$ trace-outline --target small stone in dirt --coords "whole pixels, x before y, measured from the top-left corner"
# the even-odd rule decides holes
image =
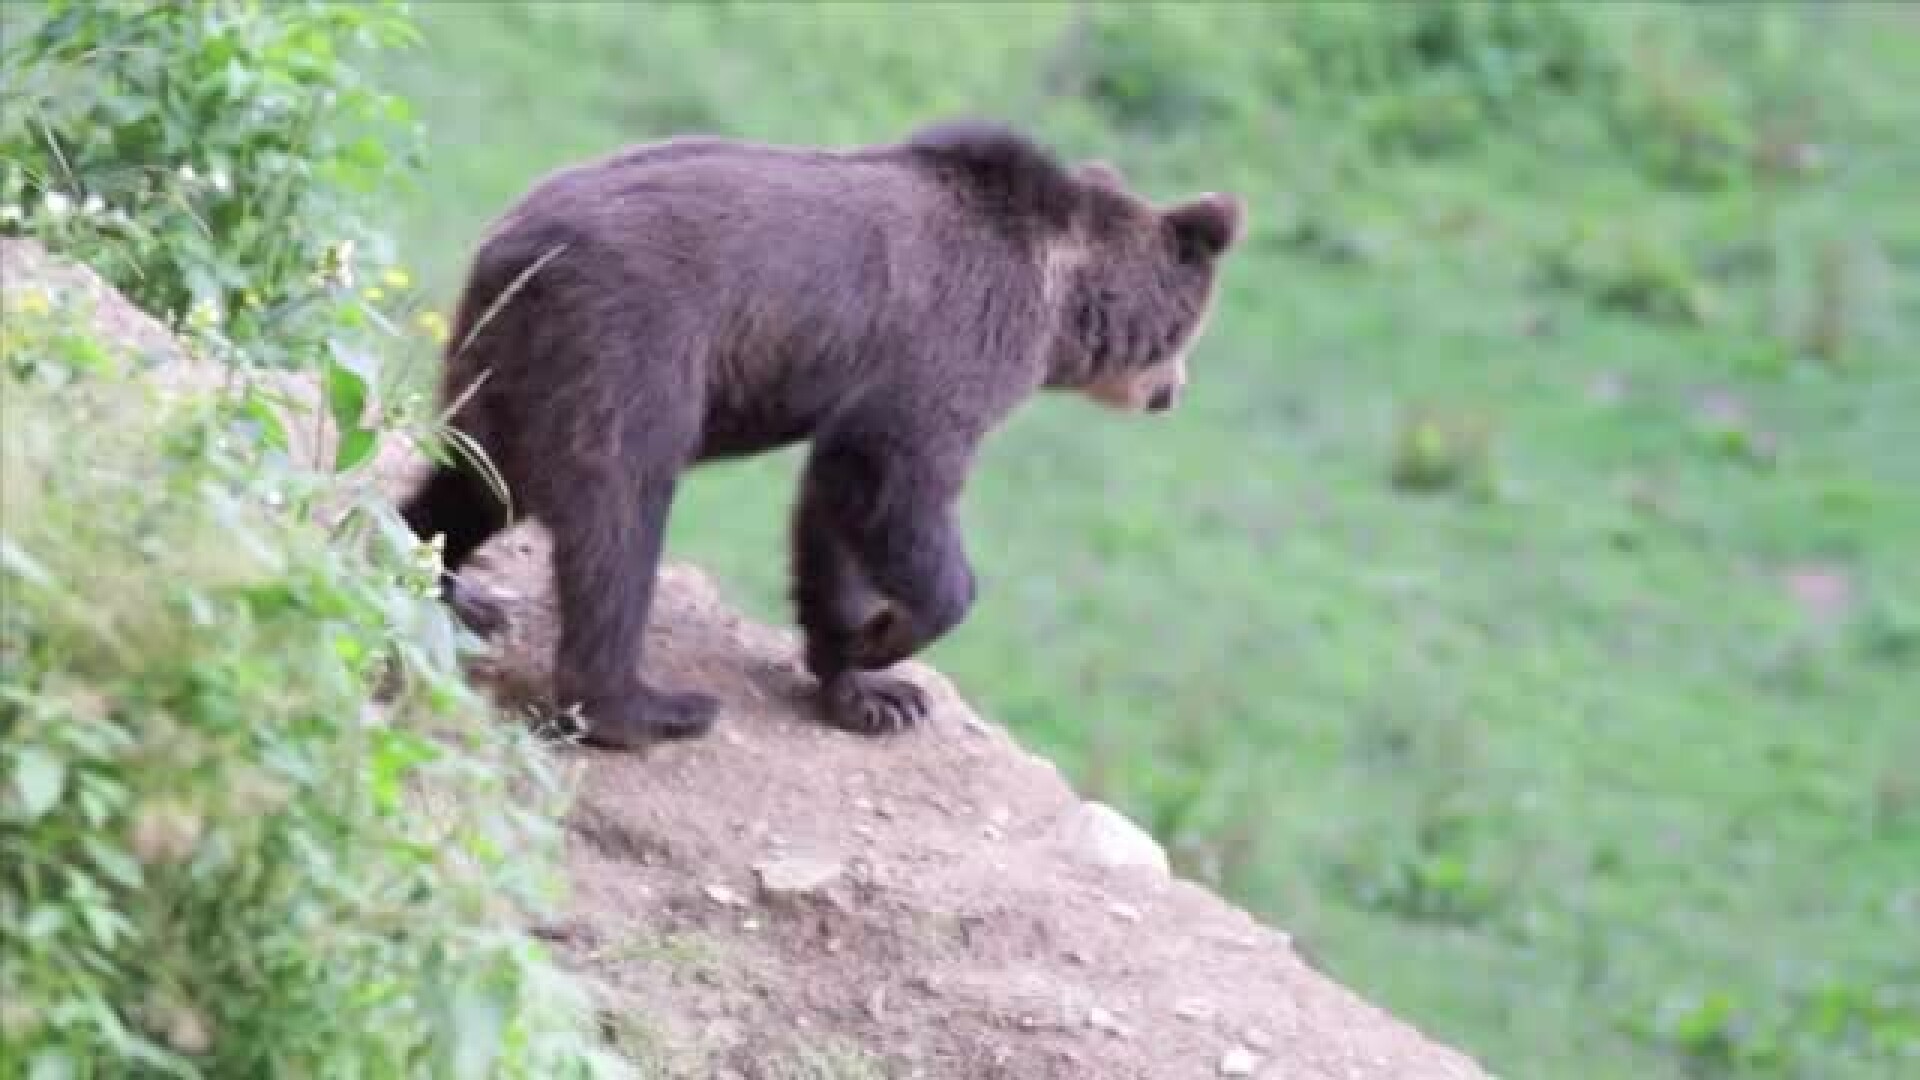
[[[1272,1042],[1270,1035],[1262,1029],[1256,1028],[1249,1028],[1242,1033],[1241,1040],[1245,1045],[1254,1050],[1263,1052],[1269,1050]]]
[[[726,886],[721,884],[710,884],[703,887],[703,892],[710,901],[725,907],[745,907],[745,900]]]
[[[1105,867],[1147,867],[1164,874],[1169,868],[1165,852],[1151,836],[1116,810],[1100,802],[1086,802],[1073,812],[1065,827],[1065,838],[1070,849],[1083,860]]]
[[[1212,1005],[1204,999],[1196,998],[1184,998],[1175,1003],[1173,1009],[1175,1015],[1182,1019],[1191,1021],[1204,1020],[1212,1015]]]
[[[1132,904],[1121,901],[1114,901],[1107,906],[1108,913],[1117,919],[1130,923],[1138,923],[1143,920],[1143,915],[1139,908]]]
[[[770,896],[814,895],[844,873],[844,864],[834,859],[805,856],[791,856],[760,861],[754,868],[762,892]]]
[[[1250,1051],[1242,1046],[1237,1045],[1232,1047],[1222,1056],[1217,1069],[1219,1075],[1225,1077],[1245,1077],[1253,1075],[1259,1063],[1258,1058]]]
[[[1124,1029],[1114,1014],[1108,1010],[1098,1006],[1094,1006],[1088,1011],[1087,1022],[1089,1027],[1117,1036],[1124,1033]]]

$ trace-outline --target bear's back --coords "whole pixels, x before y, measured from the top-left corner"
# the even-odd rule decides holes
[[[562,243],[569,248],[534,287],[546,311],[594,310],[610,298],[661,329],[647,338],[672,344],[644,361],[704,368],[710,453],[752,453],[802,436],[857,388],[934,381],[954,390],[974,384],[1027,388],[1038,376],[1005,369],[1037,367],[1043,319],[1040,249],[994,214],[995,199],[980,199],[924,151],[902,143],[839,152],[702,137],[640,145],[557,171],[539,182],[500,220],[477,261],[477,274],[498,288]]]

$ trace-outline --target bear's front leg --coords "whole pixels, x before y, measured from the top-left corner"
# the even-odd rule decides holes
[[[897,544],[880,543],[877,562],[892,559],[896,565],[882,565],[868,576],[894,583],[893,594],[876,588],[877,610],[863,620],[854,638],[851,654],[854,665],[870,671],[893,666],[919,653],[964,620],[976,597],[976,581],[965,552],[959,529],[949,512],[943,512],[935,522],[906,527]],[[932,557],[914,558],[908,548],[926,548]]]
[[[866,583],[828,521],[824,520],[818,501],[804,494],[794,524],[794,598],[798,620],[805,636],[805,664],[820,683],[820,701],[824,721],[832,727],[863,734],[878,735],[915,726],[929,709],[923,690],[909,681],[864,668],[854,659],[872,623],[884,616],[874,611],[883,602]]]
[[[915,726],[930,710],[924,691],[909,680],[878,673],[920,651],[963,618],[973,599],[974,579],[961,548],[957,524],[943,504],[886,496],[890,493],[929,493],[892,476],[890,485],[864,467],[872,460],[828,441],[810,458],[793,527],[796,610],[806,638],[806,665],[820,682],[827,723],[846,730],[875,734]]]

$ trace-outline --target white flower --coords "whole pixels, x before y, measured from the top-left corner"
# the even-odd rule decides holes
[[[81,210],[82,216],[99,216],[105,209],[105,205],[102,199],[96,194],[89,194],[82,204]]]
[[[46,212],[51,216],[57,219],[65,217],[71,211],[71,203],[67,196],[61,192],[55,190],[46,192],[43,203]]]
[[[335,273],[340,284],[348,289],[354,287],[354,261],[355,241],[350,239],[341,243],[335,251]]]
[[[210,174],[209,179],[212,186],[218,193],[225,194],[229,192],[231,184],[229,175],[225,169],[216,167]]]

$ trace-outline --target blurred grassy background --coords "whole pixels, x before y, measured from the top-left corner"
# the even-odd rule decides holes
[[[1515,1077],[1892,1077],[1920,1067],[1920,306],[1920,16],[1912,5],[1535,3],[1043,4],[435,3],[417,5],[427,44],[389,74],[422,111],[432,145],[428,179],[401,211],[406,250],[444,303],[484,223],[544,170],[627,143],[695,130],[785,143],[887,141],[936,116],[984,112],[1024,122],[1070,155],[1107,157],[1153,198],[1230,188],[1249,199],[1252,235],[1233,263],[1183,411],[1145,422],[1061,398],[1031,405],[990,446],[964,507],[984,592],[973,619],[931,655],[980,707],[1061,762],[1080,785],[1148,821],[1185,867],[1286,927],[1335,975]],[[787,619],[783,534],[796,454],[701,472],[675,508],[672,554],[706,565],[762,618]]]

